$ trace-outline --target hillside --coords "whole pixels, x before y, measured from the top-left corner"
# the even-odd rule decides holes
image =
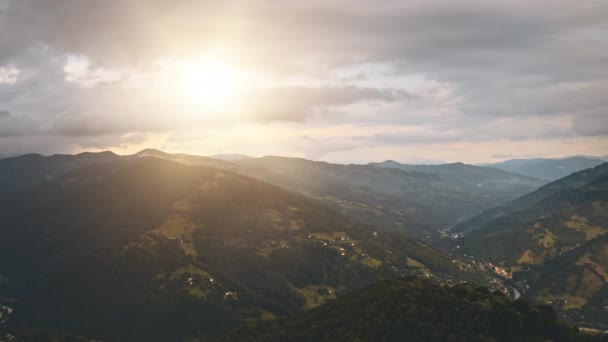
[[[220,340],[225,341],[428,341],[432,340],[453,341],[555,341],[592,340],[558,319],[550,307],[533,305],[520,300],[513,302],[502,294],[488,292],[485,288],[464,284],[451,287],[441,286],[425,280],[410,277],[375,284],[355,293],[296,317],[247,325],[236,329]]]
[[[432,240],[440,237],[439,231],[451,226],[488,208],[502,204],[518,196],[532,191],[543,183],[539,180],[489,168],[477,167],[458,163],[438,166],[388,165],[339,165],[293,158],[275,157],[249,158],[239,155],[230,155],[224,160],[185,154],[173,154],[151,149],[147,149],[132,155],[120,156],[108,152],[45,156],[27,155],[12,158],[0,159],[0,184],[3,188],[0,198],[5,197],[34,185],[57,178],[82,167],[99,164],[128,161],[146,157],[156,157],[193,166],[211,166],[246,175],[315,198],[349,216],[388,231],[401,231],[419,239]],[[413,170],[399,170],[407,167]]]
[[[545,216],[545,210],[548,214],[555,209],[549,205],[551,201],[559,201],[559,194],[563,193],[562,199],[568,196],[564,195],[570,191],[576,191],[587,185],[608,175],[608,163],[592,168],[577,172],[566,177],[545,185],[533,192],[518,198],[498,207],[487,210],[482,213],[460,223],[455,226],[452,230],[454,232],[469,232],[485,228],[495,231],[500,231],[502,227],[500,221],[518,217],[524,220],[528,220],[528,223],[536,217]],[[523,218],[524,211],[530,211],[530,217]],[[543,207],[543,201],[548,202]],[[561,208],[558,204],[557,211]],[[519,212],[517,216],[513,214]],[[487,228],[491,226],[495,228]]]
[[[603,330],[608,330],[607,312],[608,308],[608,235],[603,235],[597,238],[587,242],[569,252],[549,260],[541,270],[539,275],[533,284],[529,295],[566,312],[572,321],[582,326],[594,326]]]
[[[606,239],[608,231],[608,163],[591,169],[585,170],[549,184],[535,192],[514,201],[500,208],[490,210],[463,223],[461,228],[477,228],[456,242],[462,252],[500,264],[515,273],[514,277],[530,286],[529,296],[546,302],[550,301],[567,312],[573,319],[584,316],[604,317],[597,320],[582,320],[582,322],[591,322],[608,329],[608,315],[596,313],[605,309],[606,291],[608,287],[608,266],[606,252]]]
[[[541,158],[533,159],[514,159],[492,164],[488,164],[484,166],[496,168],[507,171],[551,181],[565,177],[573,173],[605,163],[606,159],[579,156],[556,159],[545,159]]]
[[[141,158],[87,167],[21,192],[0,204],[0,268],[2,272],[0,295],[15,309],[6,327],[17,332],[34,328],[53,330],[112,341],[117,340],[178,341],[191,336],[217,336],[244,319],[265,319],[305,310],[377,280],[409,274],[420,274],[445,282],[465,280],[483,282],[483,277],[465,262],[402,236],[388,234],[349,220],[333,210],[297,194],[221,169],[209,167],[192,167],[158,158]]]
[[[439,230],[449,227],[461,220],[535,189],[543,182],[517,175],[517,180],[504,178],[504,192],[482,187],[451,178],[444,177],[446,173],[440,175],[416,171],[406,171],[395,168],[388,168],[371,165],[340,165],[295,158],[273,157],[256,158],[237,161],[247,175],[282,187],[300,192],[316,199],[362,221],[379,226],[387,230],[404,232],[417,238],[432,239],[440,237]],[[470,178],[477,177],[467,169],[460,172]],[[504,172],[489,169],[489,173],[504,174]]]
[[[58,154],[51,156],[44,156],[37,154],[29,154],[10,158],[0,159],[0,194],[0,198],[8,196],[14,192],[61,176],[67,173],[88,165],[114,162],[118,161],[121,157],[111,152],[104,152],[100,153],[83,153],[75,155],[62,155]]]

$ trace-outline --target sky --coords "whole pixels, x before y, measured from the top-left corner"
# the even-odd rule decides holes
[[[377,0],[373,1],[311,0],[303,1],[87,0],[0,0],[0,157],[35,152],[45,154],[109,150],[125,155],[146,148],[203,155],[237,152],[254,156],[281,155],[344,163],[360,163],[390,159],[404,162],[425,163],[462,161],[482,163],[515,158],[608,155],[608,1],[513,0],[503,1],[413,1]]]

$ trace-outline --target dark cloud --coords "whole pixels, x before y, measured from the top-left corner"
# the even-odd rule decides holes
[[[276,86],[253,93],[239,119],[247,123],[306,122],[316,119],[316,124],[386,126],[402,127],[407,134],[388,131],[365,138],[372,144],[400,145],[462,141],[484,142],[497,140],[568,139],[578,136],[608,139],[608,125],[605,110],[608,106],[608,3],[599,1],[513,1],[491,2],[481,0],[408,2],[393,0],[373,1],[322,1],[291,2],[261,1],[130,0],[118,1],[68,0],[45,1],[25,0],[0,0],[0,68],[18,68],[18,75],[11,71],[11,82],[0,79],[0,102],[9,115],[0,113],[1,121],[0,136],[20,136],[38,142],[32,136],[56,136],[57,145],[74,146],[70,139],[99,143],[125,134],[176,131],[194,125],[208,125],[191,112],[188,120],[179,115],[179,103],[165,102],[163,98],[145,98],[128,84],[128,76],[110,84],[91,72],[78,82],[67,82],[63,68],[67,55],[83,55],[90,59],[90,70],[129,70],[137,75],[146,73],[157,58],[186,56],[220,43],[231,47],[247,67],[278,79],[314,79],[305,85]],[[420,89],[426,82],[439,84],[433,89]],[[383,66],[384,74],[375,73],[371,66]],[[351,67],[356,71],[346,76],[340,72]]]
[[[6,110],[0,110],[0,119],[11,118],[12,116],[10,112]]]
[[[587,116],[579,116],[574,119],[573,128],[574,132],[583,136],[604,136],[608,135],[608,111],[605,107],[601,109],[602,112],[595,115]]]
[[[359,103],[380,103],[402,101],[413,99],[415,96],[403,90],[395,89],[383,89],[359,87],[350,85],[351,86],[321,87],[307,87],[301,86],[279,87],[270,88],[254,95],[251,101],[251,109],[254,118],[264,121],[302,121],[314,114],[315,110],[322,111],[332,107],[348,105]]]

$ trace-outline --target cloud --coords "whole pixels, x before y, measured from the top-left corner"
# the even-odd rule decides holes
[[[304,2],[159,0],[137,1],[58,0],[51,2],[28,0],[0,0],[0,32],[9,33],[0,35],[0,103],[10,116],[0,114],[0,136],[20,138],[23,145],[35,149],[69,150],[91,146],[134,144],[125,137],[184,133],[194,126],[214,131],[239,126],[266,133],[265,127],[279,124],[293,136],[309,127],[322,128],[365,127],[369,132],[334,131],[335,143],[327,145],[328,137],[310,133],[306,143],[290,141],[301,154],[347,156],[346,148],[359,149],[364,145],[379,149],[464,142],[487,146],[486,159],[503,152],[497,142],[577,141],[582,149],[608,148],[608,134],[605,109],[608,105],[608,25],[608,3],[593,1],[514,1],[492,2],[479,0],[406,2],[397,0],[363,1],[308,1]],[[171,88],[157,62],[164,59],[186,59],[214,48],[223,49],[244,69],[255,71],[263,80],[232,112],[218,115],[187,107],[180,99],[165,92]],[[15,148],[18,144],[4,142],[3,148]],[[342,150],[331,153],[331,145]],[[218,146],[209,140],[207,146]],[[549,144],[536,144],[548,149]]]
[[[585,136],[604,136],[608,135],[608,113],[604,112],[593,115],[592,116],[576,117],[573,124],[573,131],[580,135]]]
[[[0,67],[0,85],[4,84],[8,84],[10,85],[16,83],[20,73],[19,69],[13,66],[7,66],[3,67]]]
[[[386,103],[411,100],[415,96],[401,89],[384,89],[360,87],[351,85],[338,86],[311,87],[303,86],[285,86],[266,89],[254,94],[250,104],[253,118],[263,121],[301,121],[312,115],[317,111],[322,111],[330,108],[361,103]]]

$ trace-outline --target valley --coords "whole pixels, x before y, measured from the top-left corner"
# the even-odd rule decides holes
[[[608,342],[608,0],[449,0],[307,0],[0,0],[0,342]]]
[[[2,272],[0,295],[14,298],[16,304],[4,308],[2,329],[17,334],[70,334],[108,340],[143,337],[129,326],[147,326],[146,340],[216,338],[245,322],[280,320],[324,307],[377,281],[413,276],[452,287],[465,282],[480,285],[515,300],[524,298],[553,306],[562,318],[589,328],[603,328],[603,318],[581,319],[582,315],[599,314],[602,293],[604,264],[596,258],[602,247],[575,259],[582,278],[562,274],[572,266],[569,255],[604,236],[604,166],[534,189],[539,180],[464,164],[415,168],[398,165],[339,165],[284,158],[248,158],[230,162],[208,158],[146,150],[134,155],[121,156],[105,153],[70,156],[34,158],[36,173],[13,172],[22,160],[0,160],[5,182],[20,179],[9,198],[0,199],[0,268]],[[502,237],[498,224],[492,223],[492,233],[483,225],[497,209],[509,213],[532,208],[559,208],[549,199],[556,194],[569,199],[561,216],[542,215],[542,221],[530,221],[535,230],[509,235],[508,240],[527,233],[547,251],[543,254],[531,245],[520,256],[507,253],[518,246]],[[446,213],[467,211],[468,219],[451,230],[438,228],[461,215],[432,220],[421,218],[442,210]],[[492,194],[500,205],[474,216],[480,202]],[[398,207],[408,225],[395,225],[387,210]],[[566,214],[571,216],[558,231],[549,222]],[[591,273],[600,277],[594,289],[571,284],[591,282]],[[471,202],[452,200],[464,194],[479,198]],[[427,207],[423,200],[441,204],[449,209]],[[530,193],[509,201],[527,188]],[[158,329],[150,329],[149,322],[157,322]],[[483,191],[474,182],[486,182]],[[563,195],[563,191],[576,191],[576,195]],[[196,317],[213,317],[204,323]],[[518,215],[518,220],[535,216]]]
[[[374,281],[415,274],[449,284],[465,281],[484,283],[486,276],[459,258],[395,232],[387,232],[350,220],[334,210],[301,195],[219,168],[186,165],[156,157],[146,157],[82,168],[13,196],[9,205],[1,205],[0,266],[8,281],[1,287],[3,295],[20,299],[17,312],[6,324],[17,331],[32,326],[112,339],[130,335],[130,325],[158,321],[164,332],[149,329],[148,340],[162,340],[178,334],[189,325],[195,325],[209,337],[216,336],[241,320],[271,318],[308,310]],[[195,322],[197,315],[211,315],[216,318],[208,322]],[[114,327],[111,335],[102,328],[108,325]],[[167,314],[173,315],[176,320],[167,320]],[[129,319],[118,319],[116,312]]]
[[[606,330],[608,326],[605,300],[608,289],[608,279],[606,275],[608,257],[606,239],[608,235],[607,186],[608,164],[603,164],[571,175],[542,187],[536,191],[497,208],[488,211],[461,224],[458,228],[465,232],[464,236],[459,235],[454,241],[460,251],[497,264],[511,274],[515,282],[526,288],[525,297],[554,306],[573,321],[583,326]]]

